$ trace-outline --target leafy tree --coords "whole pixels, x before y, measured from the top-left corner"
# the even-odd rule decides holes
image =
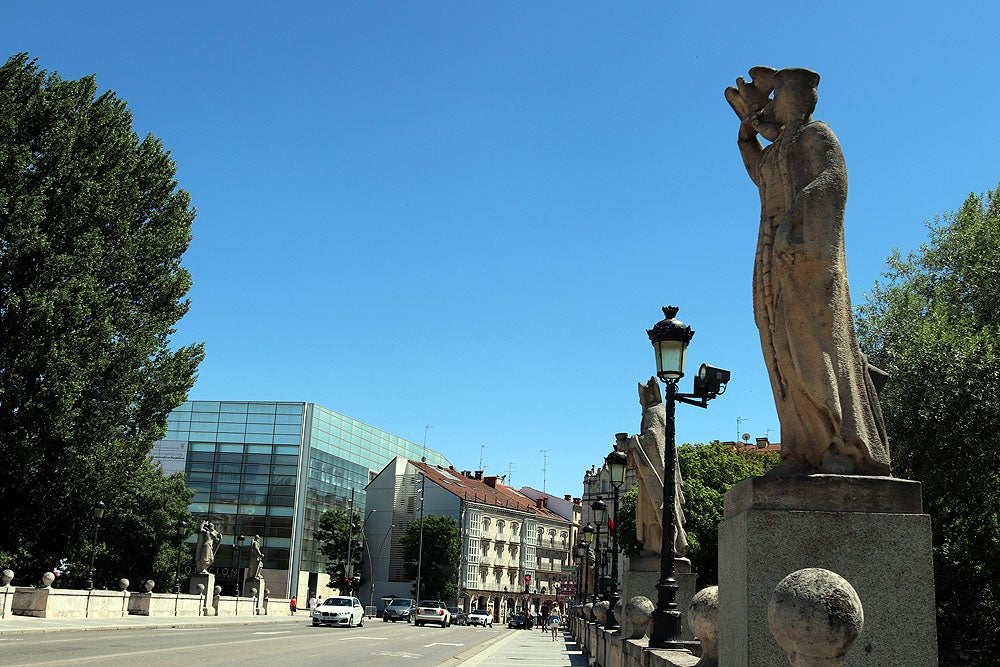
[[[618,522],[616,529],[618,533],[619,545],[623,553],[629,557],[638,556],[644,546],[637,540],[636,523],[638,492],[639,485],[635,485],[620,495],[619,504]]]
[[[146,462],[152,443],[165,434],[167,414],[185,400],[203,355],[201,344],[175,348],[169,340],[179,319],[187,312],[190,277],[179,261],[189,244],[194,211],[188,194],[177,187],[175,165],[157,138],[136,136],[126,103],[110,91],[99,94],[93,75],[70,82],[40,69],[23,53],[0,66],[0,445],[4,465],[0,503],[7,510],[0,526],[0,562],[30,577],[65,562],[69,586],[81,584],[90,561],[94,505],[100,499],[108,511],[97,549],[109,557],[97,573],[97,584],[110,586],[119,578],[138,571],[165,572],[159,563],[175,541],[174,524],[187,517],[187,492],[179,482],[166,479]],[[141,518],[132,503],[155,498],[164,515]]]
[[[361,528],[361,517],[343,509],[329,509],[320,516],[319,525],[314,537],[320,542],[320,552],[326,559],[326,570],[331,578],[330,587],[349,592],[355,588],[355,582],[360,580],[362,573],[363,534]],[[352,565],[349,575],[347,566],[349,542],[351,547],[350,561]],[[349,530],[349,515],[351,518]]]
[[[1000,188],[978,196],[970,195],[958,211],[937,217],[929,226],[929,240],[905,257],[897,250],[888,258],[884,280],[876,283],[865,304],[858,309],[858,330],[863,348],[873,363],[888,371],[890,378],[880,396],[890,441],[894,475],[921,481],[925,511],[932,517],[940,664],[1000,664],[1000,580],[995,573],[1000,556],[1000,452],[993,443],[1000,428]]]
[[[412,591],[415,597],[425,599],[456,600],[459,594],[458,579],[461,561],[461,542],[457,522],[453,518],[435,515],[430,515],[423,518],[423,549],[420,551],[420,520],[414,520],[407,523],[401,540],[405,575],[414,581]],[[418,566],[418,554],[422,554],[420,573],[420,591],[415,590]]]
[[[778,453],[738,449],[730,445],[715,441],[707,445],[696,445],[686,444],[676,449],[684,482],[684,492],[686,503],[684,510],[689,547],[687,555],[699,577],[699,587],[718,584],[718,526],[724,514],[723,500],[725,492],[736,483],[752,476],[759,476],[778,463]]]

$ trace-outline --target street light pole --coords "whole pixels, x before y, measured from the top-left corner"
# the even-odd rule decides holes
[[[355,488],[352,487],[351,493],[350,506],[347,517],[348,537],[347,559],[344,570],[344,582],[348,588],[347,593],[351,594],[352,568],[351,560],[352,556],[354,521],[355,501]]]
[[[95,520],[94,530],[94,534],[92,542],[92,551],[89,570],[86,582],[86,590],[93,590],[94,584],[94,566],[96,555],[96,544],[100,521],[103,516],[105,509],[105,505],[102,501],[98,500],[93,507],[93,516]]]
[[[238,606],[240,594],[240,551],[242,544],[245,540],[244,534],[240,534],[234,538],[234,544],[236,564],[235,563],[236,585],[236,598],[235,615],[238,615]]]
[[[591,505],[596,524],[595,545],[595,584],[594,589],[595,597],[595,601],[602,599],[606,591],[603,590],[602,581],[604,570],[604,562],[601,544],[601,525],[605,522],[607,513],[607,506],[600,495]]]
[[[612,541],[609,610],[606,621],[605,628],[610,630],[618,627],[619,623],[614,610],[621,599],[618,591],[619,527],[619,499],[620,489],[624,481],[627,463],[627,455],[622,451],[618,451],[617,446],[607,457],[605,462],[609,472],[613,493],[612,523],[614,527],[612,533]],[[627,437],[627,433],[617,433],[616,442],[623,442]]]
[[[584,603],[589,602],[589,565],[590,545],[594,538],[595,530],[594,526],[588,522],[581,531],[581,545],[584,550],[584,571],[585,575],[584,584]],[[595,593],[596,591],[596,579],[595,581]]]
[[[676,603],[676,596],[679,588],[675,576],[674,545],[677,528],[675,521],[676,483],[676,447],[675,406],[677,401],[703,408],[707,407],[709,401],[724,392],[730,377],[730,371],[703,364],[694,380],[694,391],[691,395],[677,392],[677,383],[684,375],[687,346],[695,333],[690,326],[676,319],[677,306],[662,307],[665,318],[646,331],[655,352],[658,378],[665,384],[665,447],[662,518],[661,577],[657,585],[658,593],[657,606],[652,613],[652,625],[649,642],[650,648],[680,648],[681,612]]]
[[[180,582],[180,570],[182,555],[183,541],[187,535],[187,522],[182,520],[176,524],[178,539],[178,546],[177,563],[175,573],[175,594],[179,595],[181,587]]]

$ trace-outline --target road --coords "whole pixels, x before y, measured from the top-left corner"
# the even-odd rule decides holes
[[[414,626],[400,623],[367,622],[363,627],[345,628],[312,627],[306,622],[290,620],[286,623],[270,623],[266,625],[115,630],[111,631],[69,631],[0,637],[0,665],[39,666],[132,664],[147,667],[202,664],[207,665],[250,667],[258,665],[332,664],[347,665],[387,665],[417,667],[457,664],[463,659],[477,653],[488,643],[511,631],[504,628]]]

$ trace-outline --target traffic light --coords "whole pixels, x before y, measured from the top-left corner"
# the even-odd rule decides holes
[[[525,587],[526,589],[530,589],[531,579],[531,575],[526,573],[525,578]]]

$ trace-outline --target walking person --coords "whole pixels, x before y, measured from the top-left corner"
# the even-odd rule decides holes
[[[558,632],[561,621],[558,610],[554,608],[549,618],[549,627],[551,631],[552,641],[555,642],[558,637]]]
[[[540,629],[543,633],[547,627],[550,610],[549,605],[543,605],[540,610],[541,618]]]
[[[290,600],[290,612],[293,616],[297,610],[297,602],[296,597],[293,596]]]

